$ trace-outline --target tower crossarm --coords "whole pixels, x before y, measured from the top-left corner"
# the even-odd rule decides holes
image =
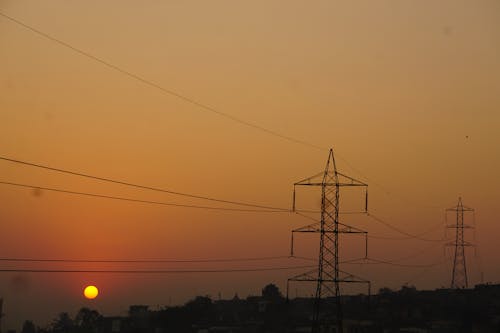
[[[342,233],[363,234],[367,234],[367,231],[362,230],[358,228],[338,222],[339,226],[342,226],[342,228],[339,228],[338,231],[324,229],[322,232],[320,222],[308,225],[292,230],[292,233],[300,232],[311,233],[316,233],[320,232],[327,233]]]
[[[371,282],[367,280],[350,273],[343,271],[339,270],[340,275],[339,280],[340,282],[351,283],[367,283]]]
[[[320,222],[308,225],[292,230],[292,233],[299,232],[320,232]]]
[[[368,184],[349,176],[343,174],[339,172],[336,172],[336,176],[338,177],[338,182],[326,182],[322,179],[326,173],[324,171],[295,183],[294,182],[294,186],[363,186],[367,187]]]
[[[339,172],[337,172],[337,174],[339,177],[340,175],[339,180],[342,184],[349,185],[349,184],[355,186],[367,186],[369,185],[365,183],[352,177],[345,175]]]
[[[368,292],[369,297],[371,294],[371,283],[370,281],[354,275],[353,274],[342,271],[340,271],[341,277],[340,277],[338,282],[343,283],[356,283],[367,284]]]
[[[455,211],[453,212],[459,211],[470,212],[474,212],[475,210],[471,208],[469,208],[465,206],[460,206],[462,207],[454,207],[446,209],[446,211]]]
[[[341,229],[340,227],[338,233],[343,233],[362,234],[367,234],[368,232],[364,230],[348,225],[338,222],[338,225],[343,227]]]
[[[453,241],[445,244],[447,246],[459,246],[470,247],[474,247],[477,245],[466,241],[461,242],[457,242]]]
[[[470,229],[474,229],[475,227],[471,225],[458,225],[458,226],[455,224],[448,224],[450,225],[446,225],[446,228],[457,228]]]

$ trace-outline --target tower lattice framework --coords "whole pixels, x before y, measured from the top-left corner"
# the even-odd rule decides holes
[[[465,240],[465,229],[470,229],[474,226],[464,224],[464,216],[466,212],[474,212],[474,209],[464,206],[460,197],[459,197],[457,205],[454,207],[447,209],[446,212],[455,212],[456,216],[456,222],[453,224],[447,225],[447,228],[451,228],[455,229],[455,237],[454,241],[448,243],[445,245],[454,247],[453,268],[451,280],[451,289],[457,289],[468,288],[468,280],[466,262],[465,247],[473,246],[473,244]]]
[[[296,229],[292,231],[292,257],[293,255],[293,236],[294,232],[320,233],[318,268],[288,279],[287,288],[287,298],[290,281],[301,281],[316,282],[316,288],[312,321],[312,333],[320,332],[322,326],[337,326],[337,332],[343,332],[343,318],[340,287],[340,283],[363,283],[368,285],[368,294],[370,294],[370,282],[349,273],[340,270],[339,253],[339,234],[345,233],[354,234],[364,234],[367,243],[367,232],[362,230],[339,222],[340,204],[340,188],[349,186],[365,188],[365,208],[363,213],[367,213],[367,184],[338,172],[336,167],[333,150],[330,149],[326,166],[324,171],[313,176],[302,180],[294,184],[293,209],[295,211],[296,186],[316,186],[321,187],[321,214],[319,222]],[[335,309],[321,312],[322,299],[335,296]],[[367,257],[367,246],[364,251]]]

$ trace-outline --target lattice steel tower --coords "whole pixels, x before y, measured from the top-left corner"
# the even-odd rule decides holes
[[[296,229],[292,231],[292,257],[293,255],[293,233],[298,232],[320,233],[320,238],[318,264],[318,268],[288,279],[287,286],[287,298],[289,281],[303,281],[316,282],[316,288],[312,327],[312,332],[316,333],[320,331],[321,326],[333,326],[336,321],[337,332],[342,332],[343,321],[341,302],[340,283],[364,283],[368,285],[368,293],[370,293],[370,282],[340,270],[339,265],[339,234],[346,233],[364,234],[367,241],[367,232],[344,224],[339,222],[340,202],[340,187],[357,186],[365,189],[365,205],[363,214],[367,211],[367,184],[337,172],[333,151],[331,148],[324,172],[318,174],[300,181],[294,184],[293,208],[295,212],[295,186],[321,186],[321,218],[319,222]],[[328,296],[334,296],[336,309],[329,315],[322,316],[320,309],[322,298]]]
[[[446,246],[454,246],[454,253],[453,268],[451,282],[451,288],[459,289],[468,287],[468,282],[466,264],[465,247],[472,246],[474,244],[465,241],[464,233],[464,229],[469,229],[474,227],[464,224],[464,212],[474,212],[474,209],[464,206],[460,197],[459,198],[457,206],[447,209],[446,212],[447,213],[452,211],[456,213],[456,223],[451,225],[447,225],[447,228],[455,228],[455,240],[446,244]]]

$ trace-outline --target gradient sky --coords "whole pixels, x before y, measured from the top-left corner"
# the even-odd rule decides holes
[[[476,209],[478,257],[468,251],[470,282],[479,283],[481,270],[485,281],[500,282],[497,208],[500,197],[500,111],[500,2],[496,1],[120,1],[50,1],[0,0],[0,11],[69,44],[164,87],[240,119],[319,146],[322,150],[287,141],[232,121],[161,92],[0,17],[0,155],[178,191],[290,208],[292,183],[323,170],[330,146],[335,149],[339,170],[369,183],[370,211],[406,232],[417,234],[436,227],[426,238],[443,238],[445,208],[455,205],[461,195],[465,204]],[[311,222],[297,215],[207,211],[111,201],[42,191],[37,197],[32,190],[0,185],[0,257],[112,259],[257,257],[288,255],[291,230]],[[4,298],[4,328],[19,327],[25,318],[44,325],[62,311],[74,312],[87,305],[107,315],[124,314],[130,304],[168,305],[181,304],[198,294],[227,297],[258,294],[264,285],[273,281],[284,291],[286,279],[304,270],[282,272],[182,275],[30,274],[0,273],[0,296]],[[86,180],[0,161],[0,180],[168,202],[204,204],[208,203]],[[450,285],[451,268],[448,263],[427,269],[373,265],[346,265],[342,268],[371,280],[375,289],[386,286],[397,289],[406,282],[423,289]],[[403,263],[426,264],[444,260],[443,245],[415,240],[386,240],[370,239],[370,257],[389,260],[423,252]],[[254,263],[170,265],[159,268],[230,268],[302,265],[308,262],[286,260]],[[366,230],[374,236],[395,237],[403,236],[365,216],[349,216],[346,222]],[[363,240],[353,237],[342,237],[341,258],[352,258],[362,255]],[[102,269],[132,266],[31,264],[15,265],[2,262],[1,267]],[[302,236],[297,241],[297,255],[316,256],[317,238]],[[318,208],[319,192],[305,191],[299,193],[300,206]],[[94,283],[102,290],[99,298],[89,303],[80,294],[86,283]],[[291,294],[310,295],[312,286],[296,284]],[[466,235],[473,242],[473,232]]]

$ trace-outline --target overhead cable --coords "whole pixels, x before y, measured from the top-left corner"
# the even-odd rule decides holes
[[[84,192],[75,191],[64,189],[55,188],[35,185],[27,184],[13,183],[15,182],[0,181],[0,184],[13,186],[26,188],[37,189],[48,191],[57,192],[75,195],[108,199],[123,201],[157,205],[179,207],[212,210],[230,211],[247,212],[276,213],[288,212],[282,210],[260,209],[229,208],[225,207],[217,207],[196,205],[182,204],[166,202],[146,200],[123,197],[99,194]]]
[[[72,175],[91,179],[133,187],[148,190],[182,196],[199,199],[217,202],[237,205],[251,207],[274,210],[280,210],[287,211],[288,209],[267,206],[263,205],[227,200],[181,192],[149,186],[137,184],[125,181],[91,175],[87,173],[52,167],[27,161],[0,156],[0,160],[2,160],[10,162],[29,166]]]
[[[309,265],[310,266],[295,266],[275,267],[255,268],[221,269],[214,269],[180,270],[97,270],[62,269],[11,269],[0,269],[0,272],[32,273],[94,273],[117,274],[185,274],[218,273],[227,273],[250,272],[255,272],[276,271],[310,268],[314,267]]]
[[[232,258],[217,258],[195,259],[74,259],[52,258],[20,258],[4,257],[0,258],[0,262],[44,262],[67,263],[149,263],[202,263],[225,262],[238,262],[259,261],[263,261],[283,259],[295,259],[308,260],[311,258],[285,256],[270,256],[266,257],[254,257]]]
[[[408,236],[408,238],[417,239],[422,241],[433,242],[442,242],[447,240],[446,238],[436,239],[431,239],[423,238],[418,235],[411,234],[404,231],[398,228],[378,217],[370,213],[367,213],[367,216],[371,217],[374,220],[397,232],[406,236]]]
[[[200,109],[213,113],[237,123],[247,126],[276,137],[298,144],[321,150],[325,150],[327,149],[306,141],[282,134],[276,131],[237,117],[200,102],[192,98],[170,89],[168,89],[141,76],[111,63],[103,59],[55,37],[2,12],[0,12],[0,16],[1,16],[25,28],[47,39],[73,51],[81,55],[100,63],[105,66],[128,77],[140,82],[148,86],[156,89],[167,95],[173,96],[197,107]]]

